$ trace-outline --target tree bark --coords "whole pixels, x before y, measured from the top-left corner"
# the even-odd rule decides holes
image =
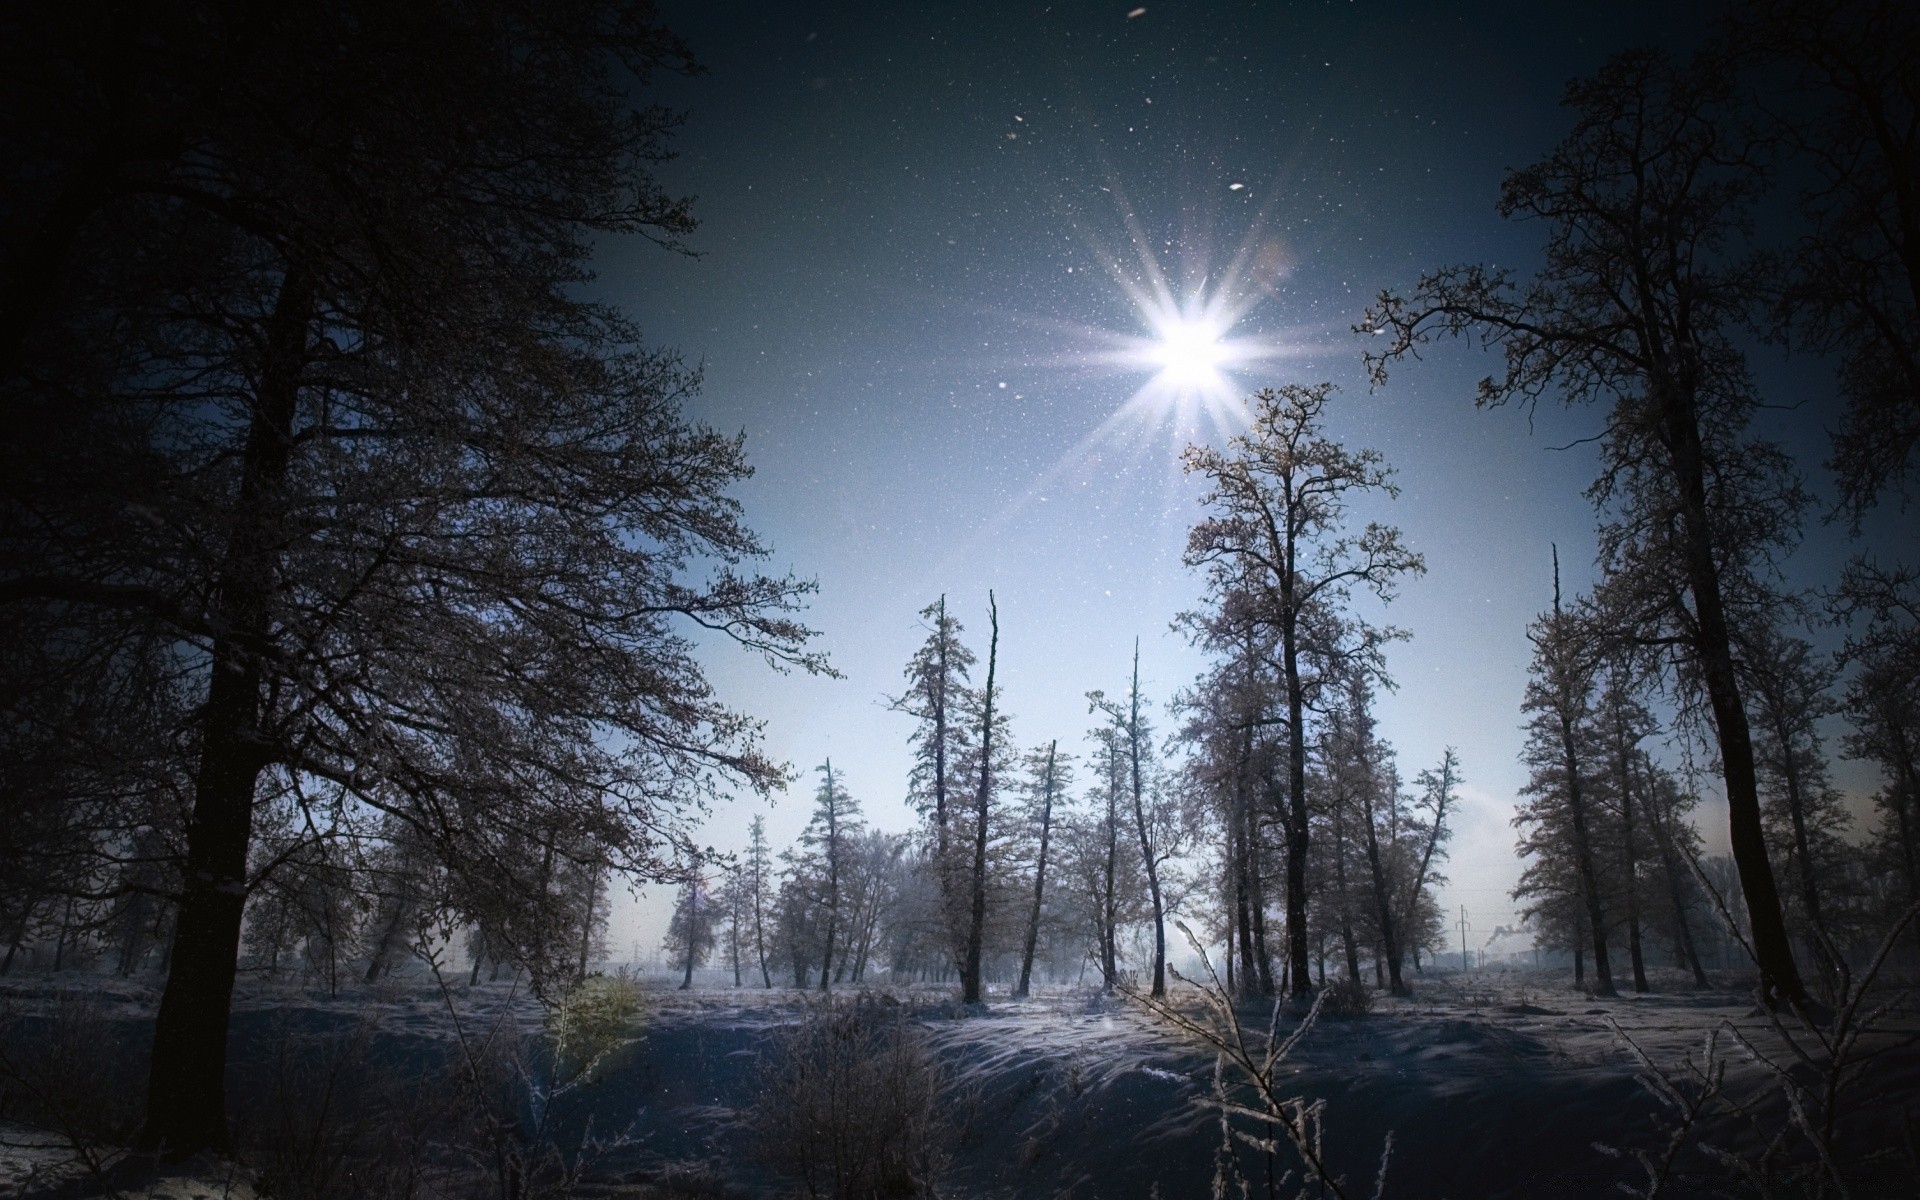
[[[1677,384],[1655,377],[1655,393],[1663,393],[1662,418],[1678,488],[1688,581],[1696,625],[1695,649],[1717,731],[1729,817],[1730,844],[1747,906],[1757,964],[1762,975],[1761,1000],[1770,1007],[1783,1002],[1805,1012],[1808,1000],[1791,951],[1762,826],[1750,729],[1734,663],[1708,511],[1704,465],[1697,415]]]

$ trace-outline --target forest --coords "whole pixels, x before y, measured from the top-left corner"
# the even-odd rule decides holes
[[[1472,354],[1485,423],[1574,408],[1592,419],[1591,570],[1552,547],[1551,599],[1528,625],[1525,693],[1501,700],[1522,738],[1512,952],[1458,924],[1445,899],[1477,763],[1454,749],[1407,762],[1379,719],[1407,631],[1386,621],[1433,555],[1394,523],[1402,466],[1346,433],[1357,390],[1263,365],[1226,435],[1184,445],[1181,562],[1198,602],[1158,617],[1206,666],[1178,687],[1144,680],[1140,643],[1103,678],[1063,680],[1085,722],[1043,729],[1010,712],[999,581],[919,599],[914,648],[871,710],[909,733],[894,794],[856,796],[842,752],[786,763],[732,658],[766,678],[841,679],[808,613],[822,586],[754,530],[752,439],[696,415],[704,372],[593,287],[611,244],[697,260],[699,203],[663,181],[691,138],[659,89],[707,68],[648,0],[19,5],[0,18],[5,166],[0,238],[0,1196],[563,1197],[1894,1195],[1920,1170],[1920,563],[1908,522],[1920,458],[1920,16],[1892,0],[1763,0],[1727,9],[1697,48],[1624,47],[1566,86],[1550,152],[1485,184],[1538,259],[1381,271],[1337,331],[1368,387],[1403,387],[1447,355]],[[1764,358],[1787,355],[1823,395],[1819,446],[1774,437]],[[672,899],[663,943],[625,948],[635,891]],[[1827,578],[1792,565],[1810,541],[1846,549]],[[806,824],[783,845],[761,811],[781,794]]]

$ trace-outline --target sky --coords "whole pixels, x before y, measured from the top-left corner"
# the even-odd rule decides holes
[[[1370,392],[1352,327],[1374,294],[1443,264],[1486,261],[1526,272],[1538,263],[1543,231],[1495,214],[1501,177],[1543,156],[1566,131],[1562,87],[1631,44],[1683,51],[1703,36],[1712,8],[1685,4],[1140,3],[783,5],[662,0],[663,20],[690,43],[706,74],[657,80],[650,97],[684,114],[660,180],[696,201],[691,257],[632,240],[600,247],[596,287],[704,373],[690,416],[744,436],[755,475],[736,492],[773,554],[764,566],[819,582],[807,618],[842,679],[773,674],[755,657],[708,645],[704,661],[722,698],[765,722],[765,745],[799,780],[771,805],[749,795],[714,812],[704,838],[737,849],[757,812],[780,847],[806,823],[817,766],[830,757],[874,826],[906,830],[910,719],[888,707],[925,629],[918,614],[943,594],[984,663],[988,591],[1000,606],[1000,674],[1017,741],[1081,749],[1090,689],[1124,692],[1136,637],[1144,689],[1158,711],[1205,666],[1170,623],[1200,600],[1201,580],[1180,558],[1202,488],[1179,470],[1180,448],[1232,432],[1231,396],[1286,383],[1336,383],[1328,432],[1386,457],[1401,494],[1358,506],[1354,516],[1396,524],[1430,569],[1366,615],[1410,632],[1388,655],[1396,689],[1378,698],[1380,722],[1407,779],[1457,747],[1466,781],[1441,908],[1466,908],[1474,943],[1515,918],[1513,830],[1530,621],[1551,602],[1551,546],[1558,545],[1568,591],[1590,583],[1595,517],[1581,493],[1594,474],[1594,411],[1475,411],[1472,386],[1493,364],[1465,344],[1440,348]],[[1173,396],[1149,359],[1157,330],[1136,299],[1158,274],[1176,304],[1223,303],[1239,318],[1224,340],[1260,350],[1228,366],[1213,406]],[[1766,430],[1795,448],[1816,494],[1832,495],[1820,462],[1833,408],[1825,367],[1765,351],[1756,362],[1767,399]],[[610,935],[615,957],[657,950],[668,902],[658,893],[621,909]],[[1833,527],[1813,525],[1793,567],[1799,583],[1830,582],[1848,549]],[[1723,807],[1700,810],[1709,847],[1725,846]]]

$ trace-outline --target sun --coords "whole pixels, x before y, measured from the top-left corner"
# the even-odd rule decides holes
[[[1222,382],[1219,369],[1233,356],[1233,349],[1222,340],[1227,331],[1204,317],[1175,316],[1156,322],[1156,341],[1146,356],[1160,366],[1163,382],[1184,390],[1208,389]]]

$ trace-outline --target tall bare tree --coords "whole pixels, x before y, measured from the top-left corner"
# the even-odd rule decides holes
[[[992,817],[1006,768],[1010,745],[1006,713],[998,709],[999,689],[996,678],[998,634],[997,604],[989,591],[990,640],[985,685],[970,697],[976,710],[976,734],[971,752],[975,761],[970,856],[965,878],[967,885],[964,936],[958,955],[963,1003],[974,1004],[982,1002],[982,970],[987,918]]]
[[[1263,390],[1252,397],[1249,430],[1232,438],[1225,450],[1191,445],[1182,456],[1187,472],[1205,477],[1209,486],[1202,503],[1212,511],[1189,532],[1187,564],[1206,567],[1215,592],[1244,592],[1258,622],[1272,631],[1278,651],[1286,736],[1284,821],[1287,837],[1287,926],[1291,989],[1296,998],[1311,994],[1307,939],[1309,823],[1306,788],[1308,706],[1335,647],[1315,644],[1315,615],[1339,614],[1357,587],[1389,599],[1400,576],[1424,572],[1424,560],[1403,546],[1398,530],[1370,522],[1357,534],[1346,531],[1347,505],[1355,495],[1375,491],[1398,495],[1381,457],[1371,449],[1352,452],[1323,436],[1322,418],[1333,391],[1331,384]]]
[[[1035,830],[1036,848],[1034,866],[1033,898],[1023,944],[1020,973],[1013,995],[1023,998],[1029,995],[1034,961],[1045,904],[1047,875],[1052,838],[1055,806],[1071,786],[1071,767],[1058,753],[1057,740],[1049,743],[1043,754],[1037,749],[1028,756],[1029,781],[1027,787],[1030,805],[1038,809],[1029,815]]]
[[[1749,909],[1766,1002],[1803,1006],[1807,999],[1786,933],[1761,821],[1751,734],[1734,648],[1736,632],[1773,616],[1769,569],[1794,542],[1806,500],[1786,454],[1746,431],[1757,399],[1735,339],[1762,285],[1757,267],[1732,245],[1764,183],[1751,132],[1729,108],[1728,81],[1715,70],[1680,68],[1655,51],[1618,54],[1566,92],[1575,127],[1545,160],[1507,176],[1499,205],[1502,215],[1541,221],[1546,231],[1546,266],[1534,280],[1518,285],[1508,271],[1468,265],[1431,272],[1408,297],[1383,292],[1358,328],[1386,339],[1368,359],[1376,384],[1385,383],[1387,365],[1414,353],[1437,335],[1474,336],[1504,353],[1504,371],[1480,382],[1480,405],[1535,404],[1544,397],[1606,405],[1601,475],[1589,493],[1601,512],[1602,601],[1621,635],[1672,654],[1680,688],[1706,698],[1728,800],[1731,845]]]
[[[501,914],[555,902],[517,857],[520,829],[567,826],[622,870],[669,877],[691,811],[725,779],[766,790],[784,775],[758,748],[756,724],[719,701],[690,651],[689,631],[717,630],[781,665],[822,666],[791,613],[809,585],[741,569],[764,552],[728,491],[747,471],[741,440],[687,423],[679,407],[695,379],[669,356],[646,351],[628,319],[581,296],[591,244],[626,233],[673,243],[693,228],[687,207],[654,184],[672,115],[633,104],[656,69],[692,69],[686,50],[641,1],[443,4],[329,0],[292,7],[70,5],[6,10],[6,120],[40,126],[7,159],[3,306],[11,314],[0,350],[4,507],[46,519],[5,525],[0,595],[9,630],[55,623],[65,644],[149,641],[172,648],[187,717],[174,742],[191,785],[167,978],[156,1019],[144,1140],[183,1154],[224,1143],[227,1031],[260,791],[331,781],[365,824],[387,815],[415,831],[448,872],[447,906],[510,931]]]

